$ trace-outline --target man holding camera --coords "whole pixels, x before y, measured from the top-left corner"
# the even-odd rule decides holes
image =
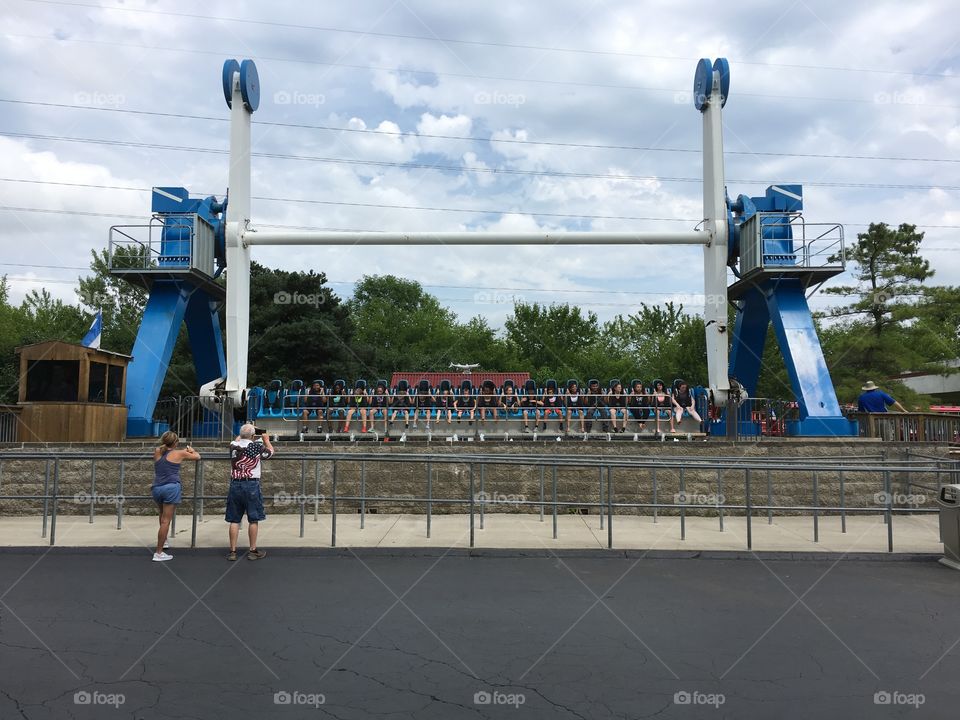
[[[227,498],[225,519],[229,524],[229,538],[230,550],[226,559],[234,562],[237,558],[237,547],[240,525],[245,512],[248,520],[249,549],[247,555],[249,561],[265,558],[266,552],[257,548],[258,523],[266,518],[264,508],[260,483],[261,471],[261,461],[269,458],[275,453],[267,432],[260,431],[251,424],[245,424],[240,429],[240,435],[230,444],[231,470],[231,481]],[[260,438],[255,437],[259,431]]]

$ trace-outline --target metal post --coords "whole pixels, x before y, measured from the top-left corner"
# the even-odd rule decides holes
[[[722,484],[722,471],[718,469],[717,474],[717,487],[718,505],[719,527],[722,533],[724,530],[724,513],[723,506],[724,502]]]
[[[557,494],[557,468],[554,464],[552,467],[552,481],[553,503],[553,539],[557,540],[558,528],[558,517]]]
[[[50,536],[49,543],[52,547],[55,543],[56,526],[58,502],[59,480],[59,458],[54,458],[54,471],[52,495],[52,502],[50,528]]]
[[[745,493],[746,515],[747,537],[747,546],[748,550],[752,550],[752,510],[751,487],[751,472],[750,468],[745,468]]]
[[[480,502],[479,506],[480,528],[482,530],[484,529],[485,509],[486,500],[485,489],[485,464],[481,461],[480,468]]]
[[[337,500],[337,462],[335,459],[332,466],[331,509],[331,547],[336,547],[336,522]]]
[[[607,521],[608,549],[612,549],[613,545],[613,489],[612,468],[608,466],[607,471]]]
[[[603,510],[604,500],[603,488],[604,482],[604,469],[601,465],[599,469],[599,489],[598,502],[600,529],[604,529],[604,514]]]
[[[679,470],[679,484],[680,496],[682,500],[680,510],[681,540],[685,540],[685,509],[686,505],[685,482],[684,468],[681,466]]]
[[[818,473],[815,469],[813,473],[813,498],[814,510],[813,514],[814,534],[814,541],[815,543],[819,542],[819,514],[818,510],[819,498],[819,490]]]
[[[45,472],[43,496],[44,496],[43,503],[42,534],[43,538],[47,537],[48,504],[50,473],[50,462],[48,458],[45,463]]]
[[[474,514],[475,510],[474,473],[474,466],[472,462],[469,466],[469,508],[470,516],[469,520],[470,548],[474,547],[475,539]]]
[[[320,483],[319,460],[315,460],[315,481],[314,504],[314,522],[318,522],[319,511],[320,493],[319,491],[320,487]],[[361,520],[361,528],[362,526],[362,518]]]
[[[540,496],[539,517],[540,522],[544,522],[544,473],[545,469],[543,465],[540,465],[539,472],[539,492]]]
[[[198,517],[200,523],[204,522],[204,507],[205,485],[205,473],[201,467],[200,470],[200,474],[199,478],[200,490],[198,501],[199,512]],[[202,463],[202,460],[197,462]]]
[[[361,497],[360,506],[361,513],[360,524],[360,528],[364,530],[365,524],[365,461],[361,461],[360,478],[360,493]]]
[[[845,485],[844,472],[841,468],[839,472],[839,482],[840,504],[841,508],[845,508]],[[845,509],[841,509],[841,529],[842,533],[846,533],[846,514]]]
[[[299,536],[303,539],[305,531],[305,504],[306,500],[305,485],[306,480],[305,476],[306,468],[306,461],[301,459],[301,471],[299,499],[299,522],[300,520]]]
[[[95,510],[96,486],[96,460],[92,458],[91,463],[90,492],[89,515],[89,523],[93,525]]]
[[[427,483],[426,531],[426,537],[431,538],[432,504],[432,465],[429,461],[426,463]]]
[[[884,470],[884,479],[886,495],[886,516],[887,528],[888,552],[893,552],[892,501],[892,494],[890,472],[889,470]]]
[[[124,496],[125,462],[122,458],[120,462],[117,494],[118,498],[117,509],[117,530],[121,530],[125,501]]]
[[[771,470],[767,469],[766,473],[767,491],[767,502],[768,508],[767,512],[768,520],[768,525],[772,525],[773,520],[772,505],[772,500],[773,496],[772,491],[772,485]]]
[[[200,481],[202,477],[202,459],[196,463],[193,490],[192,513],[191,541],[189,546],[195,549],[196,543],[198,516],[198,502]]]
[[[653,514],[653,521],[656,525],[658,521],[658,503],[657,468],[652,468],[652,492]]]

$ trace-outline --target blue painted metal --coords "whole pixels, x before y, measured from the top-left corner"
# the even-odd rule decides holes
[[[228,107],[232,107],[232,85],[234,74],[240,71],[241,67],[236,59],[229,59],[224,62],[222,73],[222,83],[225,100]]]
[[[761,236],[765,269],[754,281],[754,287],[741,296],[736,317],[730,360],[730,373],[752,398],[756,395],[768,327],[772,322],[799,410],[799,420],[786,423],[786,434],[802,436],[856,436],[857,425],[843,416],[822,351],[805,294],[806,287],[800,277],[779,275],[776,268],[794,264],[794,240],[789,213],[802,211],[802,187],[798,185],[776,185],[768,188],[762,197],[739,196],[729,207],[735,215],[735,227],[729,251],[729,261],[732,267],[738,260],[741,246],[740,227],[757,213],[785,213],[762,216]],[[759,428],[746,405],[738,414],[738,429],[741,435],[759,435]],[[726,432],[726,417],[713,430],[719,434]]]
[[[163,223],[158,264],[170,272],[154,280],[134,346],[127,374],[128,437],[151,436],[156,432],[153,413],[182,324],[186,324],[199,386],[226,375],[226,362],[216,300],[191,275],[191,243],[196,215],[214,228],[215,279],[225,268],[224,233],[224,203],[214,197],[192,198],[183,187],[156,187],[152,194],[152,211]],[[203,426],[220,427],[213,420],[205,417]]]
[[[240,90],[244,105],[251,113],[258,109],[260,98],[260,84],[255,63],[251,60],[245,58],[240,65]]]
[[[729,63],[726,58],[716,58],[712,69],[720,74],[719,82],[720,84],[719,88],[721,95],[721,108],[725,106],[730,86],[730,72]]]
[[[709,95],[712,87],[712,66],[709,59],[703,57],[698,63],[695,73],[693,92],[693,99],[695,107],[698,111],[703,111],[706,105],[706,99]]]

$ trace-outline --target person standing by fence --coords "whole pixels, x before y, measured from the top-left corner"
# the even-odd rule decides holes
[[[188,444],[185,449],[177,449],[179,438],[176,432],[168,431],[161,436],[161,445],[154,450],[155,479],[150,491],[159,508],[159,529],[156,549],[152,559],[157,562],[172,560],[173,556],[165,552],[168,534],[176,505],[181,502],[182,492],[180,471],[182,461],[186,459],[196,461],[200,460],[200,455]]]
[[[240,524],[245,513],[247,517],[249,545],[247,560],[256,560],[264,558],[267,553],[257,548],[258,523],[266,518],[260,483],[262,461],[273,456],[274,450],[267,433],[263,433],[259,439],[255,439],[256,429],[252,424],[244,424],[240,429],[240,435],[230,444],[231,470],[231,480],[227,498],[225,519],[229,524],[229,543],[230,547],[227,559],[234,562],[237,558],[237,546]]]

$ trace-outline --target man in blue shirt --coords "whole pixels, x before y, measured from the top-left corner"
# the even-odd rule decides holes
[[[887,406],[894,406],[899,412],[907,412],[905,408],[891,396],[878,388],[873,381],[868,381],[862,388],[863,391],[858,400],[858,409],[860,412],[877,413],[883,413],[887,412]]]

